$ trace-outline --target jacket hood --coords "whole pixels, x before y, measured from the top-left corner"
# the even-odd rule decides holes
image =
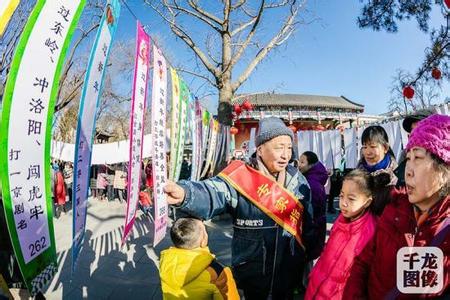
[[[193,281],[208,267],[214,258],[214,255],[210,253],[209,248],[181,249],[172,247],[161,252],[160,267],[160,272],[161,280],[170,286],[176,288],[181,288]]]
[[[312,180],[315,181],[319,182],[321,185],[325,185],[328,178],[328,174],[326,169],[324,165],[320,162],[317,162],[304,174],[308,181]]]

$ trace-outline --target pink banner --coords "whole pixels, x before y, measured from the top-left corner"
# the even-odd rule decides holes
[[[168,207],[163,189],[167,181],[167,167],[166,152],[168,148],[166,141],[166,108],[167,76],[166,61],[161,51],[153,44],[153,76],[152,99],[152,141],[153,145],[152,150],[152,171],[154,183],[154,203],[155,209],[154,226],[154,237],[153,246],[155,246],[165,237],[167,225]]]
[[[130,139],[129,159],[127,188],[128,194],[125,228],[122,240],[122,245],[132,230],[134,223],[141,183],[140,181],[142,168],[141,167],[144,126],[144,119],[146,103],[146,96],[148,75],[149,63],[149,51],[150,39],[143,29],[138,20],[137,22],[137,29],[136,50],[135,67],[131,108]]]

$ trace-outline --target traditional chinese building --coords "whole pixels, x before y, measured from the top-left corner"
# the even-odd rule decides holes
[[[242,110],[234,126],[237,130],[235,137],[235,149],[239,151],[243,150],[247,147],[250,136],[251,128],[257,128],[259,120],[264,117],[273,116],[279,117],[285,121],[286,125],[291,127],[294,131],[303,130],[321,130],[334,129],[347,123],[347,127],[355,125],[359,122],[359,118],[364,110],[364,106],[350,100],[343,96],[336,97],[332,96],[326,96],[295,94],[285,94],[264,93],[241,97],[237,97],[235,103],[241,104]],[[251,104],[251,110],[245,110],[246,105],[243,103],[247,101]]]

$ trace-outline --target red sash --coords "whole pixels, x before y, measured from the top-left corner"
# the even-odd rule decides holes
[[[302,232],[303,206],[296,197],[289,191],[267,176],[245,164],[243,161],[234,161],[218,175],[233,187],[284,229],[293,235],[301,246],[304,247],[301,238]]]

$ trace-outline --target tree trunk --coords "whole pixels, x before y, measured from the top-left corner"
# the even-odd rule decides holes
[[[232,118],[231,113],[232,115],[231,100],[233,96],[233,95],[231,87],[231,82],[229,82],[229,84],[223,86],[219,91],[219,97],[218,116],[218,120],[221,124],[226,125],[231,125]]]
[[[226,23],[223,28],[224,30],[222,34],[222,68],[220,77],[218,79],[219,96],[218,119],[221,124],[226,125],[231,125],[232,117],[231,100],[233,96],[234,92],[232,88],[232,83],[231,78],[233,66],[231,64],[232,53],[231,44],[231,38],[230,34],[228,30],[228,24]]]

